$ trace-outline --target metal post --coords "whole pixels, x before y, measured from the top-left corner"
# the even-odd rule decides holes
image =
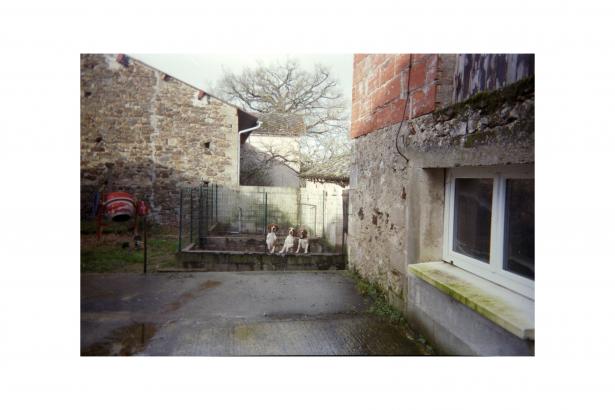
[[[193,196],[193,188],[190,188],[190,244],[194,243],[193,242]]]
[[[203,220],[203,197],[202,186],[200,186],[199,189],[199,200],[198,221],[198,232],[199,246],[203,246],[203,240],[202,242],[203,234],[203,228],[202,224]]]
[[[182,225],[183,217],[183,211],[182,213],[183,207],[183,189],[180,188],[180,195],[179,222],[179,233],[178,248],[178,252],[180,252],[182,248],[182,233],[183,223]]]
[[[145,214],[143,217],[143,229],[144,249],[144,255],[143,274],[146,275],[147,273],[147,217]]]
[[[268,217],[268,208],[267,210],[268,204],[268,193],[266,192],[264,192],[264,220],[263,229],[265,233],[267,231]]]
[[[325,238],[325,207],[326,193],[323,189],[323,200],[322,219],[323,219],[322,224],[323,228],[322,229],[322,236],[324,240]]]
[[[215,188],[215,216],[214,223],[217,223],[218,221],[218,186],[216,183]]]
[[[204,243],[206,243],[206,237],[208,236],[209,228],[209,215],[211,208],[210,210],[209,203],[209,187],[206,187],[205,190],[205,220]]]

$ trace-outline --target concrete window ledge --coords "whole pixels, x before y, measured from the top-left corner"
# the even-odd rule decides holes
[[[534,340],[534,301],[486,280],[448,263],[439,261],[414,264],[408,267],[409,272],[424,281],[491,321],[510,332],[521,339]]]

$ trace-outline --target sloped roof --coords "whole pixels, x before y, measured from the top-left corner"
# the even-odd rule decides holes
[[[238,110],[240,114],[240,121],[248,122],[250,124],[243,127],[244,128],[250,127],[256,125],[256,121],[260,116],[260,114],[247,112],[242,108],[208,92],[186,81],[168,73],[162,70],[131,55],[127,55],[129,58],[150,69],[170,77],[176,80],[197,91],[204,93],[204,95],[208,95]],[[124,54],[119,54],[120,57]],[[240,127],[241,130],[241,124]]]
[[[348,183],[349,179],[350,154],[346,154],[335,157],[324,163],[319,164],[300,174],[301,178],[309,180]]]
[[[268,135],[291,136],[303,136],[306,132],[306,128],[303,117],[299,114],[285,113],[252,113],[252,115],[258,118],[262,123],[261,127],[254,131],[253,130],[253,135]]]

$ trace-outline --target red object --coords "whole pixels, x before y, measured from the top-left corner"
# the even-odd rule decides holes
[[[104,212],[107,217],[116,222],[127,221],[135,216],[135,198],[131,195],[125,192],[114,192],[107,194],[104,204]]]
[[[125,54],[118,54],[116,58],[116,61],[120,64],[126,67],[129,65],[128,58]]]
[[[138,202],[137,207],[137,212],[138,216],[145,216],[149,214],[150,210],[146,203],[142,200]]]
[[[207,94],[204,91],[200,90],[198,94],[198,100],[200,100]]]

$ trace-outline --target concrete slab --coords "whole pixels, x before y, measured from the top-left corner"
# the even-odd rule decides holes
[[[522,339],[534,340],[534,301],[463,270],[448,263],[437,261],[409,265],[408,269],[415,275],[503,328]]]
[[[357,293],[353,281],[338,271],[284,272],[217,272],[158,274],[146,276],[134,274],[95,274],[82,276],[81,299],[81,355],[205,355],[209,356],[256,355],[424,355],[423,345],[407,337],[405,331],[367,312],[369,305],[367,300]]]

